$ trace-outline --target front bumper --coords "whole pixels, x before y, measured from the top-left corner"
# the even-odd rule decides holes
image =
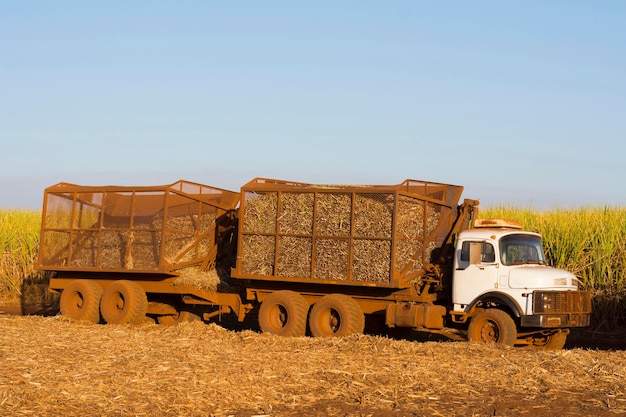
[[[545,314],[525,316],[521,316],[521,326],[524,327],[547,328],[559,328],[582,327],[586,327],[590,325],[591,313],[584,313],[582,314]]]

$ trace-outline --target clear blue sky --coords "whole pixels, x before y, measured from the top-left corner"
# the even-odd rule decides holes
[[[0,187],[0,208],[40,208],[44,187],[63,181],[87,185],[160,185],[183,179],[234,190],[256,176],[314,183],[394,184],[409,178],[464,185],[466,198],[480,199],[483,206],[503,204],[544,209],[590,205],[626,205],[626,1],[317,1],[313,2],[275,1],[100,1],[3,1],[0,10]]]

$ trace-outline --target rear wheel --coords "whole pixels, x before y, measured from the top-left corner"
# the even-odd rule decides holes
[[[504,311],[492,308],[484,310],[473,317],[470,323],[468,331],[468,340],[481,343],[495,343],[510,346],[514,346],[517,336],[517,330],[513,319]]]
[[[323,337],[336,336],[340,337],[352,334],[362,333],[364,329],[365,321],[364,315],[358,303],[351,297],[341,294],[331,294],[323,297],[315,303],[311,311],[309,321],[309,325],[312,335],[318,337]]]
[[[126,280],[120,280],[114,282],[105,288],[101,299],[100,308],[102,316],[107,323],[112,324],[137,324],[142,322],[146,314],[148,304],[146,293],[137,283]]]
[[[283,336],[304,336],[306,331],[306,323],[309,304],[300,294],[292,291],[283,290],[269,294],[262,302],[259,310],[258,319],[260,328],[263,332],[275,334]]]
[[[96,323],[100,322],[100,301],[103,291],[102,287],[94,281],[83,279],[78,279],[71,282],[62,292],[60,299],[60,310],[62,315],[74,320],[81,320]]]

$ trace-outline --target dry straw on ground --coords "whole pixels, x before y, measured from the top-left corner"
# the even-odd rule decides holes
[[[0,415],[68,416],[227,416],[269,415],[274,416],[321,415],[338,416],[388,415],[503,416],[611,416],[626,413],[626,353],[622,351],[571,350],[557,351],[538,351],[456,342],[418,342],[363,335],[339,339],[285,338],[250,331],[232,332],[213,324],[189,323],[168,327],[148,324],[137,327],[75,323],[62,318],[0,316]]]

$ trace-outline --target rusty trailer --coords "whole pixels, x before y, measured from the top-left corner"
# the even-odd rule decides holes
[[[100,321],[99,306],[101,296],[104,320],[115,322],[131,322],[141,320],[146,312],[165,317],[180,315],[180,304],[203,304],[223,306],[218,312],[233,310],[240,315],[245,308],[237,294],[220,294],[207,285],[190,285],[189,280],[179,279],[189,276],[196,277],[196,283],[212,278],[222,246],[228,246],[236,224],[236,210],[240,194],[226,190],[181,180],[169,185],[134,187],[110,186],[82,186],[66,183],[60,183],[45,189],[39,255],[36,268],[56,272],[50,283],[50,291],[62,291],[61,312],[74,317],[87,317],[93,321]],[[181,300],[173,303],[167,299],[169,295],[174,295]],[[141,306],[130,309],[131,300],[138,301]],[[149,301],[145,293],[153,295]]]

